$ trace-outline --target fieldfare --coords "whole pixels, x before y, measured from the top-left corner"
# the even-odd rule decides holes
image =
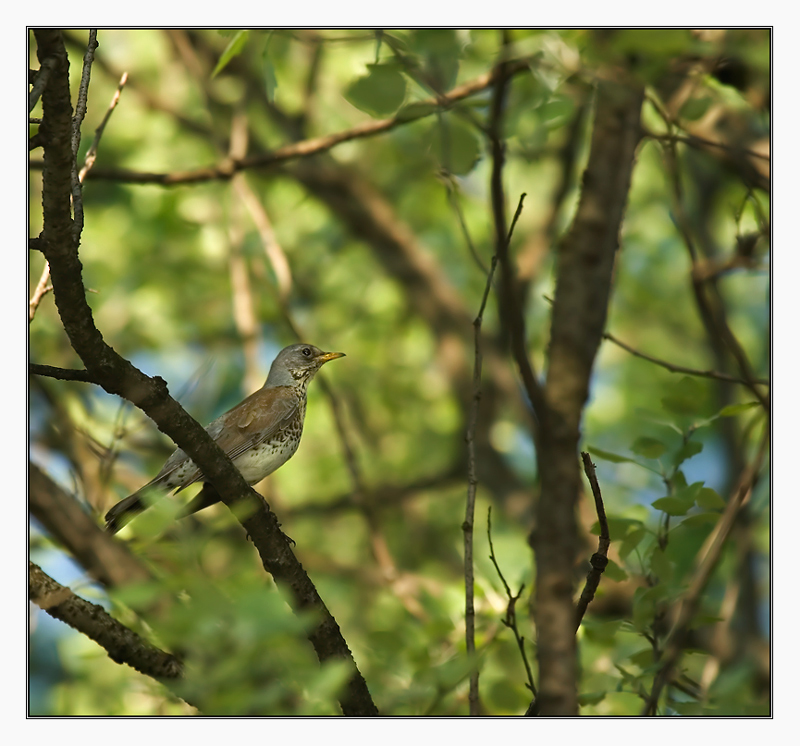
[[[206,430],[233,462],[249,485],[256,484],[281,466],[294,455],[300,443],[306,407],[308,383],[324,363],[345,355],[339,352],[325,352],[309,344],[294,344],[283,349],[273,362],[264,386],[212,422]],[[168,493],[178,488],[178,492],[191,484],[204,480],[204,475],[180,447],[168,459],[156,477],[136,492],[114,505],[105,516],[107,529],[114,534],[133,517],[149,506],[142,498],[144,493],[153,490]],[[215,490],[208,485],[189,505],[185,514],[193,513],[219,500]]]

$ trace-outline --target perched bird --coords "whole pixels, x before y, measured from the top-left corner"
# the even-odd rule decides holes
[[[324,363],[345,355],[339,352],[325,352],[314,346],[306,344],[294,344],[283,349],[273,362],[264,386],[212,422],[206,430],[236,466],[248,484],[256,484],[281,466],[295,454],[300,442],[306,408],[308,383]],[[180,491],[189,485],[204,480],[204,475],[180,447],[168,459],[156,477],[136,492],[114,505],[105,516],[107,530],[115,533],[133,517],[149,506],[142,498],[144,493],[155,489],[166,494],[176,488]],[[208,485],[188,507],[186,514],[193,513],[219,500],[219,495]]]

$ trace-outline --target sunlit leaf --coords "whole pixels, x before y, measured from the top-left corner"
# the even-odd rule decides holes
[[[211,77],[214,78],[221,72],[230,61],[234,57],[241,53],[245,46],[249,37],[249,30],[239,30],[233,36],[226,47],[212,73]]]

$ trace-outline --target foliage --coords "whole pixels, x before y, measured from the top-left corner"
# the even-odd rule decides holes
[[[527,609],[535,575],[529,544],[539,487],[528,402],[521,396],[493,295],[484,314],[484,395],[479,409],[475,545],[477,661],[465,658],[462,520],[467,486],[464,438],[471,400],[472,330],[495,245],[490,198],[490,86],[441,107],[436,98],[491,71],[503,51],[495,30],[282,31],[100,31],[78,161],[82,161],[124,70],[129,79],[99,144],[97,163],[84,184],[83,278],[97,326],[108,343],[148,374],[161,376],[192,415],[204,425],[252,391],[279,350],[297,338],[345,354],[311,384],[303,444],[292,460],[259,486],[339,625],[383,715],[467,715],[467,683],[473,664],[479,666],[483,712],[497,716],[523,713],[531,698],[518,648],[502,621],[508,600],[489,557],[485,515],[493,505],[492,538],[501,569],[514,592],[526,585],[516,616],[534,662],[536,631]],[[742,379],[748,377],[695,298],[693,276],[712,300],[711,321],[724,317],[757,379],[769,378],[769,171],[760,153],[769,137],[769,33],[744,29],[723,31],[512,30],[505,54],[530,61],[513,77],[503,120],[508,210],[528,193],[510,248],[524,300],[530,358],[545,371],[556,252],[575,212],[591,135],[595,80],[622,66],[645,87],[643,126],[616,265],[607,330],[633,348],[672,365]],[[595,456],[612,538],[609,566],[579,631],[581,714],[638,715],[653,686],[679,602],[690,587],[704,545],[767,434],[766,387],[671,371],[605,340],[595,364],[580,448]],[[180,522],[162,503],[120,534],[158,579],[156,584],[112,590],[80,583],[55,537],[32,521],[31,558],[63,583],[94,598],[153,643],[184,656],[190,676],[174,689],[110,662],[96,646],[68,628],[37,623],[30,646],[33,714],[188,714],[180,695],[206,715],[335,714],[346,667],[317,663],[304,635],[313,620],[295,616],[269,581],[235,517],[222,505]],[[659,706],[660,714],[769,714],[769,484],[763,473],[736,522],[693,617],[675,679]],[[141,412],[92,385],[30,378],[30,458],[96,516],[154,475],[172,448]],[[375,136],[357,135],[317,154],[190,183],[179,175],[395,117],[398,124]],[[65,335],[50,293],[41,300],[30,328],[31,361],[69,368],[82,367]],[[579,510],[583,545],[574,562],[578,593],[595,543],[596,519],[589,491]],[[87,34],[66,31],[74,101]],[[41,171],[30,172],[30,235],[41,231]],[[29,294],[33,295],[45,261],[31,251]],[[169,186],[130,173],[176,175]],[[30,67],[39,67],[32,37]]]

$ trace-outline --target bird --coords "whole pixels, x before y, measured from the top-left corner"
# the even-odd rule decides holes
[[[346,356],[341,352],[325,352],[311,344],[293,344],[284,348],[273,361],[264,385],[237,405],[220,416],[205,428],[207,432],[233,462],[249,485],[256,484],[280,467],[294,455],[300,443],[306,408],[308,384],[325,362]],[[175,490],[179,492],[190,485],[205,479],[202,472],[182,449],[178,448],[167,460],[157,475],[140,489],[115,504],[105,515],[106,529],[114,534],[150,505],[142,497],[148,492],[156,491],[167,494]],[[183,515],[193,513],[221,500],[211,485],[207,485],[187,507]]]

